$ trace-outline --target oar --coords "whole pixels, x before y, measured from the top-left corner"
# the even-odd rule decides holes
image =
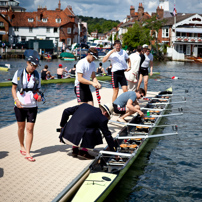
[[[162,100],[166,100],[166,101],[170,99],[171,98],[165,99],[167,98],[157,98],[153,97],[155,98],[149,97],[151,98],[148,97],[144,97],[147,98],[150,100],[160,100],[158,99]],[[144,99],[144,98],[143,97],[143,99]]]
[[[98,153],[102,154],[106,154],[108,155],[119,156],[130,157],[135,154],[124,153],[116,152],[108,151],[104,151],[102,150]]]
[[[139,136],[141,135],[137,136],[121,136],[114,138],[117,139],[136,139],[143,138],[144,139],[149,138],[153,138],[165,136],[173,135],[177,135],[179,133],[175,132],[177,133],[167,133],[163,134],[151,135],[143,135]]]
[[[133,126],[148,127],[150,128],[155,127],[155,128],[160,127],[175,126],[176,126],[176,124],[164,125],[159,125],[155,126],[154,124],[149,125],[141,124],[128,123],[120,122],[112,120],[109,120],[110,123],[115,123],[124,125]]]
[[[165,109],[161,109],[155,108],[157,109],[151,108],[146,108],[142,107],[141,110],[145,110],[154,111],[164,111],[177,110],[180,112],[184,111],[183,110],[183,108],[177,108]]]
[[[173,113],[175,114],[170,114],[160,115],[156,115],[144,116],[149,118],[152,117],[162,117],[175,116],[183,115],[183,113]]]
[[[173,104],[186,103],[186,101],[181,101],[177,102],[166,102],[162,103],[164,102],[160,103],[147,103],[150,105],[156,105],[169,104]]]

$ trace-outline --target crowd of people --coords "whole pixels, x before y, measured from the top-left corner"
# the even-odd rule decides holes
[[[102,137],[100,131],[102,131],[111,151],[116,151],[117,146],[112,137],[107,124],[113,114],[119,114],[117,121],[122,122],[126,122],[125,118],[137,112],[139,116],[144,117],[139,105],[138,100],[146,96],[148,81],[148,70],[150,67],[150,75],[152,75],[153,67],[153,57],[147,45],[138,46],[136,51],[129,56],[126,51],[121,48],[121,42],[117,39],[114,44],[114,48],[103,58],[102,62],[111,61],[110,65],[106,70],[112,77],[113,94],[111,103],[99,104],[99,108],[94,107],[94,102],[90,86],[95,87],[97,98],[99,97],[99,89],[102,87],[95,74],[106,74],[101,62],[97,69],[94,60],[98,58],[98,52],[96,48],[89,48],[87,56],[79,61],[73,68],[67,71],[60,63],[57,72],[57,78],[61,78],[65,71],[71,75],[75,75],[75,81],[74,90],[78,105],[66,108],[63,112],[60,123],[61,131],[59,138],[61,142],[66,143],[70,142],[73,144],[72,153],[74,157],[78,156],[87,159],[93,159],[93,156],[90,155],[87,148],[93,148],[97,145],[102,143]],[[30,154],[33,137],[33,131],[37,114],[37,103],[41,101],[41,95],[39,91],[41,85],[39,73],[36,70],[39,64],[39,58],[34,50],[33,54],[29,55],[25,68],[16,71],[12,81],[12,95],[14,99],[15,105],[14,109],[18,126],[18,136],[20,144],[20,152],[29,161],[34,162],[35,160]],[[54,79],[50,72],[46,64],[41,72],[41,79]],[[124,92],[118,96],[120,84]],[[140,87],[143,78],[144,82],[144,89]],[[25,142],[25,136],[24,132],[25,128],[27,133]]]

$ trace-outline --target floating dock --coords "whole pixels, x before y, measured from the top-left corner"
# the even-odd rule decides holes
[[[45,201],[65,201],[70,197],[79,186],[79,182],[81,183],[87,176],[88,172],[88,168],[92,161],[93,160],[84,160],[72,157],[71,152],[72,145],[66,145],[59,142],[59,135],[56,131],[59,125],[63,110],[68,107],[76,105],[77,103],[76,99],[65,103],[42,112],[38,114],[34,130],[34,138],[31,150],[31,155],[37,160],[34,162],[30,162],[23,157],[20,153],[19,141],[17,134],[17,122],[14,123],[6,127],[0,128],[0,200],[6,202],[14,202],[18,201],[25,202],[30,201],[34,202]],[[100,91],[101,99],[101,103],[111,103],[112,88],[103,88]],[[113,124],[109,124],[109,128],[114,138],[117,134],[117,133],[123,126],[120,124]],[[91,154],[95,154],[107,146],[105,139],[103,139],[103,144],[97,146]],[[147,97],[154,97],[158,92],[148,92]],[[93,94],[95,107],[98,107],[98,105],[95,92]],[[146,101],[140,100],[141,107],[145,105]],[[111,120],[117,120],[118,116],[113,116]],[[119,93],[123,93],[121,89]]]

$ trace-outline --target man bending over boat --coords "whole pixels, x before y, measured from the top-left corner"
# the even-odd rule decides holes
[[[137,99],[141,99],[144,95],[145,97],[145,90],[141,88],[135,92],[134,91],[130,91],[122,93],[114,102],[113,104],[114,110],[115,113],[120,114],[121,114],[117,121],[122,122],[126,122],[125,119],[126,117],[131,115],[137,112],[138,112],[141,117],[145,116],[144,115],[144,114],[140,109],[140,107],[137,101]]]
[[[85,159],[93,159],[94,157],[89,154],[87,148],[93,148],[97,145],[102,143],[102,137],[100,131],[101,130],[108,144],[111,151],[116,151],[116,147],[113,139],[107,125],[111,115],[113,107],[108,104],[103,105],[99,105],[99,108],[96,108],[88,104],[84,103],[83,104],[68,108],[64,110],[61,120],[60,125],[63,128],[59,137],[61,142],[65,143],[70,142],[77,146],[80,146],[81,148],[74,146],[72,154],[75,158],[77,155]],[[68,121],[70,115],[72,115],[71,119]]]

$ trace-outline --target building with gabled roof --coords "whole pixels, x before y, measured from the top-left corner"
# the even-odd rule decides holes
[[[78,36],[82,35],[78,30],[78,25],[79,19],[74,13],[71,6],[67,6],[63,11],[61,8],[61,4],[59,0],[58,7],[54,10],[47,10],[46,6],[43,9],[40,5],[36,11],[32,12],[15,12],[11,10],[3,13],[6,19],[10,22],[11,26],[9,33],[9,43],[15,43],[21,41],[27,41],[31,39],[46,39],[53,40],[53,43],[56,44],[60,42],[64,42],[65,44],[69,46],[73,44],[78,42]]]

